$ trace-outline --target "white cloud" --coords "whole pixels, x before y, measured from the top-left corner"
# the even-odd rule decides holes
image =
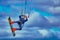
[[[24,0],[8,0],[7,3],[8,4],[14,4],[19,3],[20,4],[24,3]]]
[[[50,32],[46,29],[42,29],[37,31],[40,33],[41,37],[44,37],[42,38],[46,37],[50,37],[51,36]]]
[[[49,29],[51,33],[60,39],[60,29],[58,28],[51,28],[53,29]]]
[[[41,37],[44,38],[49,38],[53,36],[55,36],[59,38],[60,38],[60,32],[58,28],[52,28],[54,29],[50,28],[52,29],[41,29],[37,31],[39,32]]]
[[[48,11],[52,13],[60,13],[60,7],[48,7],[47,11]]]
[[[32,22],[36,23],[35,22],[39,22],[40,20],[39,17],[40,17],[40,15],[39,12],[32,12],[29,19],[28,19],[28,22],[26,23],[26,25],[29,25],[30,24],[32,25],[33,23]],[[38,20],[37,19],[38,19]],[[35,21],[35,22],[34,21]]]
[[[45,17],[47,16],[44,17],[49,21],[49,22],[54,24],[55,22],[56,24],[59,23],[60,20],[58,20],[60,19],[54,16]]]
[[[60,0],[52,0],[53,3],[57,5],[58,4],[60,3]]]

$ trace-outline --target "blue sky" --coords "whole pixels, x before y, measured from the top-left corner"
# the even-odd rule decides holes
[[[0,0],[0,39],[3,38],[29,38],[27,37],[32,38],[40,38],[38,39],[44,38],[48,38],[46,39],[53,37],[51,36],[56,36],[59,40],[60,38],[60,0],[27,0],[27,2],[26,9],[27,7],[25,15],[26,14],[27,16],[28,12],[30,14],[30,18],[29,19],[25,24],[22,30],[20,31],[16,31],[16,37],[13,37],[11,32],[9,24],[7,18],[8,20],[9,15],[12,19],[12,20],[16,21],[20,19],[18,17],[21,13],[22,8],[24,11],[25,4],[24,6],[24,1],[26,0]],[[13,25],[14,27],[18,27],[18,25],[16,24]]]

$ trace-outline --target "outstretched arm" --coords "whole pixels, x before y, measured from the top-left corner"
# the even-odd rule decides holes
[[[29,13],[28,16],[25,16],[26,20],[25,18],[25,22],[29,20],[27,19],[31,16],[30,15]]]
[[[30,16],[30,14],[28,14],[28,19]]]

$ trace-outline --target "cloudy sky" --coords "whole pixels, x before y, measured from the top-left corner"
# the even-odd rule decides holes
[[[22,30],[20,31],[16,31],[15,34],[16,32],[16,36],[14,37],[12,35],[8,21],[8,19],[9,15],[12,19],[12,20],[16,21],[19,20],[18,16],[20,15],[22,10],[24,10],[25,6],[25,0],[0,0],[0,39],[5,38],[3,39],[7,38],[26,38],[24,39],[29,38],[35,38],[33,39],[37,38],[41,39],[45,38],[49,39],[48,38],[53,38],[53,39],[50,40],[53,40],[54,38],[53,37],[53,36],[57,37],[55,38],[56,40],[60,39],[60,0],[27,0],[27,1],[26,4],[27,2],[26,7],[25,14],[28,15],[26,14],[30,14],[30,16],[28,20],[24,25]],[[14,27],[18,27],[18,25],[16,24],[13,25]]]

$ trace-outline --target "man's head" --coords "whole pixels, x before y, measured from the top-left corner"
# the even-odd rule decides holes
[[[20,15],[22,16],[19,16],[19,18],[26,18],[28,17],[24,15]]]

